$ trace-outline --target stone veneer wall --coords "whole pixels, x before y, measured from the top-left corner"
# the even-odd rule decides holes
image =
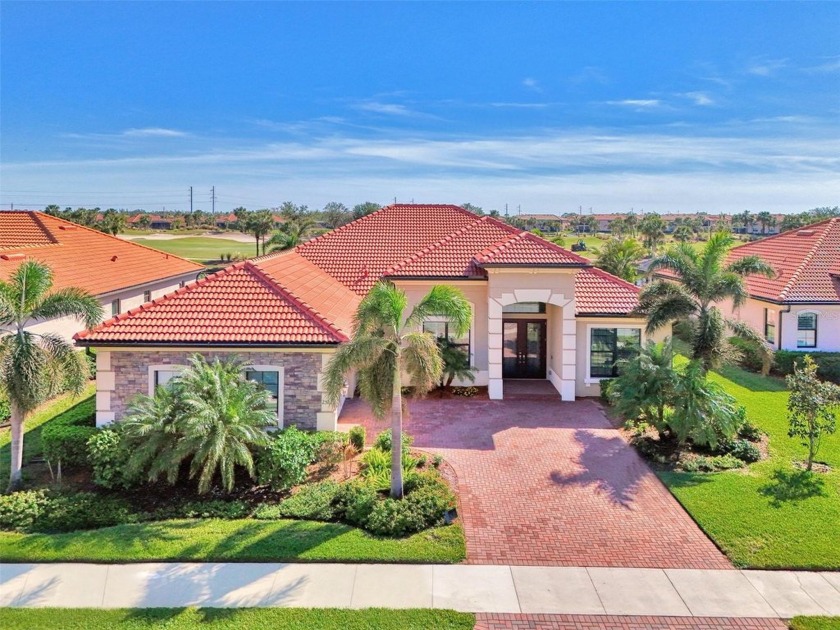
[[[317,415],[322,409],[322,395],[318,390],[318,377],[322,364],[322,354],[311,352],[271,352],[249,351],[223,352],[207,350],[199,352],[208,359],[219,358],[224,359],[235,356],[254,365],[282,366],[284,370],[283,395],[283,419],[285,427],[294,425],[302,429],[316,429]],[[110,352],[111,369],[114,374],[114,386],[110,399],[110,410],[118,422],[124,414],[128,404],[136,394],[149,394],[149,365],[187,365],[189,356],[196,352],[188,351],[146,350],[148,351]]]

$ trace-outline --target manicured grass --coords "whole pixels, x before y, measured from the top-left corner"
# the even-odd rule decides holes
[[[787,393],[783,380],[751,373],[732,366],[710,376],[746,407],[749,419],[770,435],[770,457],[743,470],[711,474],[664,472],[660,477],[697,522],[737,565],[756,568],[840,569],[840,465],[840,433],[824,438],[817,458],[833,467],[830,473],[809,475],[793,466],[793,460],[803,460],[807,452],[797,439],[787,437]]]
[[[790,626],[791,630],[840,630],[840,617],[809,617],[802,616],[794,617],[790,622]]]
[[[443,610],[396,610],[374,609],[357,610],[273,608],[255,609],[186,608],[126,609],[103,610],[95,609],[8,609],[0,609],[0,626],[8,630],[35,630],[61,628],[65,630],[109,630],[113,628],[132,630],[155,628],[170,630],[183,630],[199,628],[213,630],[365,630],[373,628],[381,630],[424,630],[432,628],[442,630],[471,630],[475,623],[475,615]]]
[[[33,458],[42,455],[42,448],[40,438],[42,425],[64,412],[79,404],[88,404],[93,405],[93,395],[95,391],[94,383],[89,383],[80,396],[76,397],[71,394],[63,394],[45,403],[28,418],[25,424],[24,445],[24,465]],[[11,435],[10,428],[0,429],[0,483],[9,478],[11,459]]]
[[[222,254],[240,254],[247,257],[255,257],[255,243],[245,243],[230,239],[225,239],[197,236],[189,236],[181,238],[163,240],[138,238],[133,240],[132,242],[189,259],[202,262],[213,261],[218,261]]]
[[[577,252],[583,257],[594,260],[597,256],[596,250],[600,249],[611,236],[608,234],[603,234],[601,239],[597,236],[584,236],[580,238],[575,234],[568,234],[564,237],[566,249],[571,249],[571,246],[581,240],[585,242],[587,246],[587,250],[582,252]],[[705,245],[705,241],[691,241],[690,243],[694,248],[699,250]],[[667,246],[676,242],[671,237],[666,237],[665,244]],[[547,233],[545,237],[549,238],[553,235]],[[641,241],[640,236],[636,239]]]
[[[464,533],[459,525],[446,526],[419,533],[403,539],[377,538],[361,530],[343,524],[288,520],[266,521],[246,519],[236,520],[191,519],[129,524],[100,529],[57,534],[27,534],[0,532],[0,562],[134,562],[157,561],[215,561],[382,562],[405,563],[454,563],[465,559]]]

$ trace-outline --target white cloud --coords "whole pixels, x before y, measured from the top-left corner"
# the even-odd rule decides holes
[[[700,106],[710,106],[715,104],[715,102],[708,94],[704,92],[695,91],[693,92],[688,92],[681,95],[682,96],[691,100],[692,100],[695,105]]]
[[[766,59],[764,60],[756,60],[749,64],[746,69],[746,73],[756,76],[765,77],[769,77],[775,74],[780,70],[788,66],[788,62],[787,59]]]
[[[418,115],[418,113],[411,110],[405,106],[400,104],[376,102],[374,101],[367,101],[356,105],[357,109],[364,111],[380,114],[396,116],[405,116],[405,117]]]
[[[527,77],[522,80],[522,85],[526,88],[533,91],[541,93],[543,91],[538,81],[531,77]]]
[[[125,130],[121,135],[128,137],[183,137],[189,134],[185,132],[173,129],[154,127],[147,128],[133,128]]]
[[[815,66],[804,68],[805,72],[810,74],[821,73],[827,73],[840,72],[840,57],[839,57],[821,64]]]
[[[658,99],[623,99],[625,100],[607,101],[606,104],[626,107],[645,108],[655,108],[661,106],[661,101]]]

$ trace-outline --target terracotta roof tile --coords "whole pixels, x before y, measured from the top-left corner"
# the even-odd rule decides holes
[[[604,315],[608,314],[623,315],[628,315],[637,307],[638,303],[639,288],[634,285],[597,268],[583,268],[576,274],[575,281],[576,315]]]
[[[347,340],[347,336],[290,292],[279,286],[251,261],[234,265],[156,300],[108,320],[94,329],[75,335],[82,345],[104,343],[194,344],[199,343],[230,344],[262,344],[281,345],[332,344]]]
[[[840,218],[832,218],[803,228],[786,232],[733,248],[727,260],[731,262],[747,255],[757,255],[770,264],[778,274],[774,279],[757,276],[747,276],[746,283],[751,295],[780,302],[804,303],[815,302],[840,302],[840,285],[837,278],[840,273]]]
[[[39,212],[0,211],[0,279],[7,279],[25,257],[38,260],[50,266],[54,275],[54,288],[79,287],[96,296],[138,285],[201,271],[203,266],[179,257],[146,247]]]
[[[588,266],[592,263],[588,260],[528,232],[519,232],[491,245],[476,255],[477,261],[483,265],[533,265]]]

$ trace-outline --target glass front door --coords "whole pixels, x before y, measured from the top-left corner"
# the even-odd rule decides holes
[[[503,321],[503,343],[502,356],[503,378],[525,378],[546,379],[546,324],[545,320],[537,320],[511,319]]]

